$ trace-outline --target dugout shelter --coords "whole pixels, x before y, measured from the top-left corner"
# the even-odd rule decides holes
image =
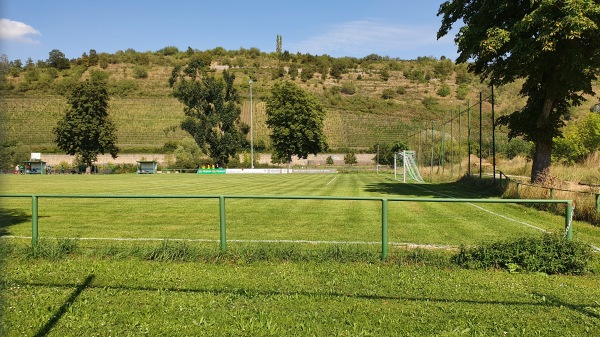
[[[157,161],[137,161],[138,165],[138,168],[137,173],[140,174],[153,174],[157,173],[157,169],[158,165],[157,166]]]
[[[25,173],[28,174],[46,174],[47,172],[47,163],[43,161],[39,160],[31,160],[29,161],[25,161],[24,163],[25,169]]]

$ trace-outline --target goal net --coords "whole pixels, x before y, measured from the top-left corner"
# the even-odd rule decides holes
[[[415,157],[416,154],[415,151],[405,151],[401,152],[395,153],[394,160],[394,176],[397,181],[398,159],[401,161],[402,168],[403,182],[407,182],[407,177],[419,183],[423,183],[424,181],[419,172]]]

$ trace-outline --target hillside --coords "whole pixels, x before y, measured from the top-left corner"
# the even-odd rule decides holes
[[[331,149],[336,150],[349,148],[362,149],[370,148],[377,143],[390,143],[407,140],[407,136],[430,125],[431,121],[448,120],[450,110],[458,111],[459,105],[464,112],[469,102],[478,102],[480,90],[486,98],[490,92],[488,87],[466,71],[465,65],[456,65],[450,60],[425,57],[414,60],[400,60],[372,55],[363,59],[345,58],[336,59],[326,56],[269,54],[254,50],[226,51],[218,48],[206,52],[165,50],[141,53],[130,50],[113,54],[100,53],[93,63],[86,54],[77,60],[71,60],[69,69],[57,70],[44,62],[9,68],[2,83],[3,95],[0,101],[0,132],[5,140],[17,140],[38,151],[55,152],[52,129],[66,109],[65,95],[75,82],[95,76],[107,78],[111,95],[110,111],[117,126],[119,146],[126,152],[159,152],[167,144],[191,138],[177,127],[183,116],[182,105],[170,95],[168,79],[174,66],[186,63],[198,53],[210,53],[213,60],[212,70],[217,73],[225,69],[235,72],[237,88],[241,96],[242,119],[249,124],[250,116],[249,79],[253,79],[253,113],[255,146],[258,151],[269,149],[269,142],[264,100],[274,82],[280,80],[294,81],[319,98],[326,110],[325,130]],[[518,97],[518,85],[510,85],[497,89],[496,110],[497,115],[518,109],[523,100]],[[487,101],[484,106],[484,114],[490,116],[490,105]],[[489,117],[485,117],[484,127],[489,128]]]

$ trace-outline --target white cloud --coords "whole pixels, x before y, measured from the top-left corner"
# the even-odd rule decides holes
[[[436,40],[437,27],[431,26],[416,26],[396,24],[388,24],[377,21],[351,21],[333,27],[320,35],[314,36],[298,43],[291,43],[292,50],[314,54],[325,54],[345,56],[364,56],[374,53],[383,56],[408,52],[418,52],[422,50],[437,48],[454,44],[446,39]]]
[[[31,44],[39,43],[39,40],[34,39],[28,36],[31,35],[41,35],[41,33],[37,30],[31,26],[24,23],[7,19],[2,18],[0,21],[0,39],[11,40],[26,43],[33,43]]]

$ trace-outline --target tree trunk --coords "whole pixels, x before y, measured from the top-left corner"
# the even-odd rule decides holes
[[[535,144],[536,147],[534,156],[533,161],[531,177],[531,183],[537,183],[542,181],[545,177],[550,167],[551,161],[552,140],[548,141],[544,140],[538,140]]]
[[[548,95],[546,95],[542,108],[541,114],[538,117],[536,124],[536,130],[533,132],[537,133],[534,140],[536,148],[533,160],[531,179],[531,183],[540,183],[545,179],[551,164],[551,156],[553,144],[552,138],[548,136],[550,134],[549,117],[554,107],[555,99]]]

